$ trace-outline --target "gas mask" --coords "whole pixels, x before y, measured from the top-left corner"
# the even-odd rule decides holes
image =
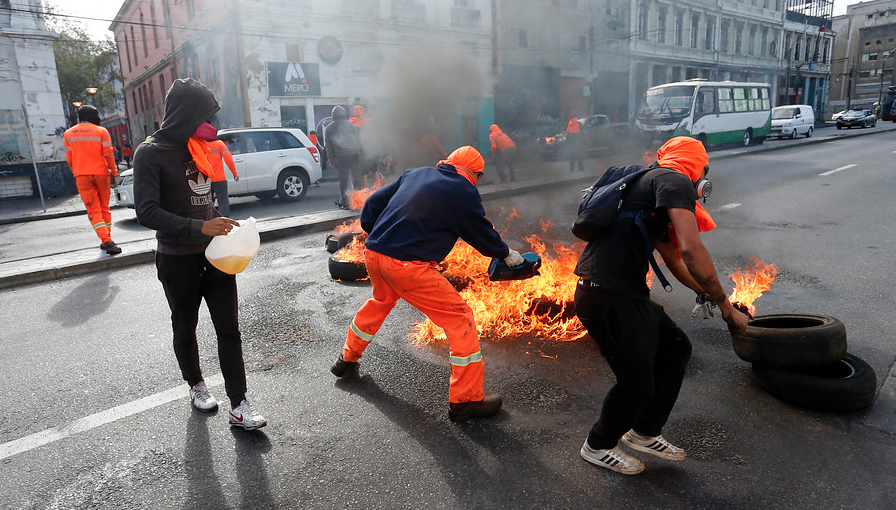
[[[704,203],[706,203],[706,198],[711,195],[712,189],[712,184],[706,177],[708,174],[709,169],[708,164],[704,170],[704,175],[695,182],[694,185],[696,191],[696,195],[697,199],[702,198]]]

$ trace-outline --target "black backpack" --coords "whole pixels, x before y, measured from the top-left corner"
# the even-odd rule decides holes
[[[672,288],[665,276],[660,270],[653,254],[654,246],[643,219],[653,216],[655,210],[624,211],[623,206],[630,183],[657,167],[634,164],[621,167],[612,166],[590,187],[583,191],[583,199],[578,209],[578,215],[572,226],[572,233],[577,237],[589,243],[620,218],[633,218],[641,233],[651,266],[666,291],[670,292]]]

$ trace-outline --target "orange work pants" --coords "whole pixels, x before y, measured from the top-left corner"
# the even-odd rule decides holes
[[[89,220],[101,242],[111,241],[111,213],[109,208],[110,194],[110,175],[106,175],[84,175],[75,177],[77,188],[87,211]]]
[[[449,402],[458,403],[484,400],[484,371],[478,333],[472,310],[448,281],[428,262],[401,261],[370,250],[365,250],[366,265],[373,288],[373,297],[366,302],[357,313],[350,326],[344,346],[343,359],[352,362],[357,361],[399,299],[403,299],[422,312],[445,331],[449,345],[450,376],[449,389]]]

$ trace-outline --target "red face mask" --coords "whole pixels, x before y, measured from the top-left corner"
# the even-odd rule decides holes
[[[193,135],[195,137],[204,140],[213,140],[217,135],[217,129],[212,124],[208,122],[204,122],[198,126]]]

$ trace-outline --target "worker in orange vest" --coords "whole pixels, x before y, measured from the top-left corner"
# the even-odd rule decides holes
[[[353,109],[353,116],[350,120],[355,127],[360,129],[372,119],[366,115],[365,108],[361,105],[355,105]]]
[[[516,160],[516,146],[512,139],[495,124],[490,125],[490,133],[489,138],[491,145],[492,156],[495,161],[500,181],[502,182],[506,181],[504,169],[506,168],[509,174],[509,181],[515,181],[515,171],[512,165]]]
[[[230,208],[227,181],[224,168],[225,162],[236,182],[240,180],[230,151],[222,140],[214,140],[206,143],[211,151],[207,156],[213,172],[211,179],[211,188],[214,199],[217,199],[217,210],[225,217],[230,217]]]
[[[87,211],[89,220],[101,242],[100,248],[110,255],[119,254],[122,250],[111,239],[110,187],[118,187],[118,173],[109,132],[100,125],[101,121],[97,109],[89,105],[82,105],[77,111],[79,123],[64,132],[64,145],[67,162],[75,178],[77,188]]]
[[[132,149],[129,143],[124,143],[122,147],[121,154],[122,159],[124,159],[128,168],[130,168],[131,164],[132,153]]]
[[[374,294],[359,310],[349,326],[343,350],[330,371],[339,378],[350,379],[358,378],[359,359],[399,299],[403,299],[423,313],[445,331],[448,342],[450,370],[449,393],[449,420],[458,421],[493,415],[503,405],[500,395],[484,395],[484,371],[478,332],[472,310],[451,284],[436,268],[461,238],[485,256],[503,259],[508,266],[518,266],[525,261],[518,252],[508,247],[486,217],[476,185],[484,171],[484,162],[480,153],[468,145],[456,150],[434,167],[424,167],[406,170],[397,180],[373,193],[365,202],[360,217],[360,225],[367,234],[365,261]]]
[[[569,159],[570,171],[574,172],[575,163],[578,162],[579,171],[584,171],[584,165],[583,144],[582,144],[580,124],[576,116],[572,116],[569,121],[566,130],[566,147]]]

